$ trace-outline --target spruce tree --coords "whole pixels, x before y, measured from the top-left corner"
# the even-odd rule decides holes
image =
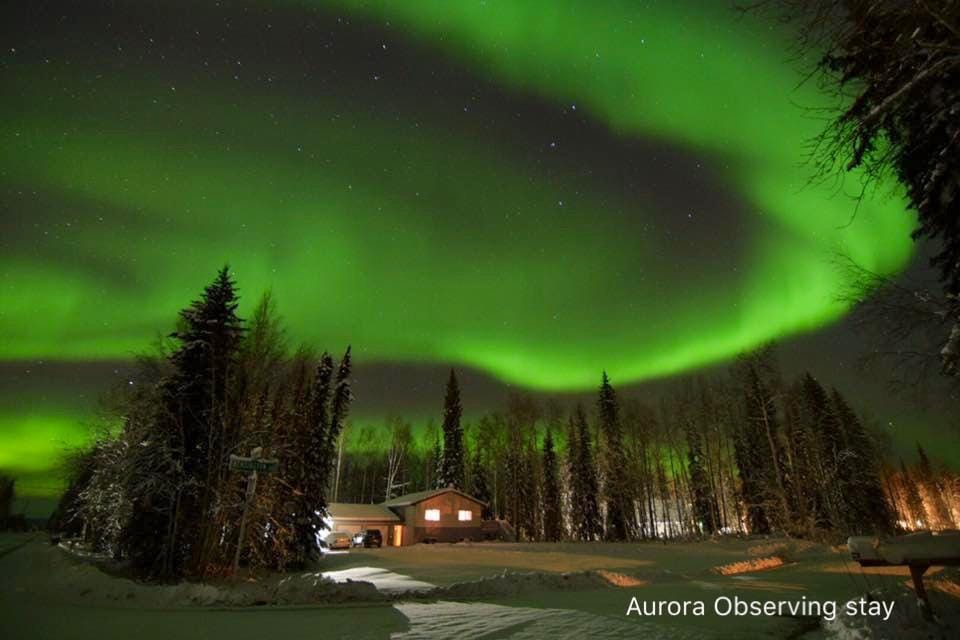
[[[327,514],[327,493],[336,458],[337,443],[345,423],[352,397],[350,384],[351,356],[349,346],[340,362],[335,379],[333,372],[333,358],[327,353],[323,354],[318,364],[306,412],[307,422],[299,449],[300,456],[291,462],[297,469],[299,489],[296,500],[297,506],[293,524],[297,551],[295,563],[303,567],[319,554],[318,537],[324,526],[323,522]]]
[[[323,466],[326,446],[326,435],[329,425],[329,400],[334,368],[333,359],[328,353],[324,352],[317,365],[310,394],[305,400],[304,412],[307,421],[294,457],[289,463],[293,468],[297,486],[296,499],[297,504],[293,525],[297,549],[295,564],[302,566],[312,560],[316,547],[316,538],[322,527],[322,516],[318,508],[318,497],[324,492],[326,483],[320,473]]]
[[[577,521],[579,515],[577,505],[579,505],[582,492],[578,470],[580,456],[578,446],[579,441],[576,422],[572,414],[568,417],[565,456],[565,467],[568,490],[567,500],[571,526],[570,535],[572,539],[579,539],[579,528]]]
[[[626,465],[618,403],[615,392],[604,370],[598,396],[598,415],[603,446],[601,450],[603,496],[607,506],[605,533],[607,539],[617,541],[627,540],[631,531],[629,522],[633,511],[630,487],[625,475]]]
[[[719,525],[718,520],[717,508],[709,482],[709,478],[705,466],[701,432],[688,420],[685,429],[688,448],[687,467],[693,501],[693,508],[694,516],[701,531],[709,535],[715,533]]]
[[[443,445],[440,482],[441,487],[451,486],[458,489],[462,489],[464,485],[464,455],[463,430],[461,425],[462,411],[459,388],[455,372],[451,369],[446,389],[444,404],[444,412],[442,428],[443,432]]]
[[[815,455],[818,485],[821,489],[822,512],[818,514],[818,527],[829,530],[835,530],[844,523],[844,500],[842,490],[840,473],[841,455],[844,444],[842,428],[825,390],[810,373],[805,373],[801,378],[806,420],[813,439],[813,451]]]
[[[745,435],[749,441],[748,450],[753,459],[751,473],[755,476],[760,493],[757,497],[765,504],[766,517],[770,525],[787,530],[791,525],[792,519],[786,473],[787,459],[781,440],[777,403],[769,382],[769,369],[773,366],[771,352],[765,351],[748,358],[744,361],[745,373],[744,380],[746,408]]]
[[[525,452],[522,448],[517,428],[510,428],[508,435],[508,445],[504,454],[504,469],[506,473],[506,480],[504,488],[504,512],[506,518],[514,528],[518,540],[522,540],[526,532],[525,524],[526,516],[526,504],[529,497],[525,475],[527,471],[525,461]]]
[[[339,438],[345,427],[350,408],[353,398],[351,382],[352,364],[351,349],[349,345],[340,362],[331,401],[331,411],[330,424],[326,441],[326,466],[324,470],[324,474],[328,481],[333,468],[334,456]]]
[[[770,532],[771,526],[767,511],[765,480],[765,456],[763,444],[758,439],[756,429],[745,426],[738,431],[734,444],[734,453],[736,465],[739,471],[739,491],[740,499],[746,509],[747,526],[750,534],[766,534]]]
[[[576,456],[572,478],[573,495],[571,501],[571,517],[578,539],[585,541],[598,540],[604,532],[598,502],[599,492],[597,484],[596,469],[594,465],[588,424],[583,408],[578,403],[572,419],[575,433],[575,450]]]
[[[436,434],[428,462],[430,474],[430,480],[427,489],[438,489],[444,487],[443,478],[443,452],[439,434]]]
[[[844,493],[844,510],[847,526],[847,534],[865,534],[890,531],[893,527],[893,518],[883,490],[881,475],[881,462],[877,451],[863,424],[840,393],[834,388],[831,394],[831,401],[843,431],[844,446],[838,471],[839,481]]]
[[[553,542],[559,541],[563,535],[562,511],[561,498],[557,460],[552,433],[548,430],[544,439],[542,459],[543,473],[543,519],[544,539]]]
[[[804,399],[802,385],[798,382],[791,386],[787,398],[787,409],[786,438],[789,462],[789,485],[792,491],[791,504],[794,533],[801,535],[812,535],[817,526],[816,522],[822,518],[816,514],[825,514],[816,468],[816,457],[812,447],[812,437],[804,417]]]
[[[539,409],[531,397],[513,393],[508,400],[508,406],[504,426],[506,430],[505,437],[504,463],[505,481],[503,486],[505,513],[507,518],[514,527],[519,540],[537,540],[540,534],[539,519],[539,470],[538,453],[535,445],[536,423],[539,416]]]
[[[135,424],[139,441],[134,449],[130,482],[131,515],[121,535],[121,544],[135,571],[147,577],[179,577],[188,572],[198,574],[204,573],[208,546],[219,535],[212,523],[230,444],[223,439],[231,419],[227,405],[227,396],[234,370],[233,366],[243,334],[243,322],[236,314],[238,298],[228,267],[224,267],[198,300],[180,312],[179,328],[171,336],[179,345],[169,358],[172,371],[160,384],[158,407],[149,417],[143,417]]]
[[[520,456],[519,482],[520,520],[520,529],[525,540],[536,541],[541,539],[542,528],[541,524],[542,508],[540,500],[540,466],[539,453],[532,438],[524,447]],[[531,428],[531,435],[536,434]]]

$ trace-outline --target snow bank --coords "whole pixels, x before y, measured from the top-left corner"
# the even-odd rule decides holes
[[[747,559],[715,566],[711,569],[715,573],[727,576],[773,569],[796,561],[798,557],[808,552],[813,552],[823,549],[822,545],[808,541],[796,539],[789,539],[785,540],[776,540],[752,545],[746,548]]]
[[[930,640],[934,639],[951,640],[960,637],[960,602],[953,596],[928,587],[928,593],[935,616],[933,620],[926,619],[919,608],[916,596],[912,589],[903,584],[875,589],[868,596],[876,601],[894,602],[893,613],[887,621],[877,617],[848,614],[845,607],[838,607],[838,615],[834,621],[823,620],[823,627],[827,637],[842,640]]]
[[[649,582],[622,573],[601,569],[595,572],[611,585],[618,587],[638,587],[647,585]]]
[[[373,584],[365,581],[345,580],[338,582],[318,572],[286,577],[280,580],[273,592],[272,603],[279,604],[344,603],[375,602],[384,602],[389,598]]]
[[[369,582],[346,579],[338,581],[317,573],[310,572],[287,575],[278,579],[259,581],[208,583],[185,582],[169,585],[146,584],[108,574],[93,564],[70,557],[74,550],[65,548],[66,554],[37,545],[33,552],[52,556],[43,560],[49,562],[59,579],[45,586],[47,592],[53,587],[57,601],[73,601],[103,606],[128,606],[140,608],[171,608],[195,606],[208,607],[240,607],[269,604],[291,605],[304,604],[331,604],[367,602],[386,602],[389,598]]]
[[[785,565],[784,560],[778,556],[767,556],[721,565],[713,568],[713,571],[721,575],[728,576],[754,572],[776,568]]]
[[[777,556],[785,558],[806,551],[817,548],[817,544],[809,541],[797,539],[775,541],[748,546],[746,551],[748,555],[755,557],[760,556]],[[843,547],[842,552],[847,553],[847,548]]]

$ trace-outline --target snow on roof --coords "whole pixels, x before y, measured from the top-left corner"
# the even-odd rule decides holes
[[[394,522],[400,522],[399,516],[382,504],[329,503],[328,507],[328,511],[331,517],[336,520],[376,520]]]
[[[452,487],[448,487],[437,489],[424,491],[407,494],[396,497],[381,504],[386,507],[398,507],[414,505],[427,499],[450,492],[455,493],[469,500],[482,505],[487,504],[482,501]]]

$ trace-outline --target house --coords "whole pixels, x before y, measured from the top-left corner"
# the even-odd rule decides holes
[[[331,531],[344,531],[352,534],[364,529],[379,529],[385,545],[394,546],[404,546],[426,541],[453,542],[463,540],[480,540],[484,538],[482,530],[482,513],[485,503],[452,487],[448,487],[403,495],[379,504],[363,504],[333,503],[328,506]]]
[[[379,529],[385,546],[400,546],[402,542],[402,523],[400,517],[395,513],[382,505],[373,504],[332,503],[328,505],[330,519],[326,526],[332,531],[345,532],[353,535],[362,530]]]

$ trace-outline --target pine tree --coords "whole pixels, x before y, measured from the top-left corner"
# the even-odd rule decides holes
[[[618,403],[615,392],[606,373],[603,372],[598,397],[598,414],[603,447],[601,451],[603,496],[607,506],[605,533],[607,539],[617,541],[627,540],[631,531],[629,520],[633,510],[629,484],[625,476],[626,467]]]
[[[576,457],[573,463],[574,467],[571,480],[572,487],[571,518],[574,530],[578,539],[586,541],[598,540],[604,532],[598,504],[598,488],[588,424],[582,406],[577,405],[572,420],[572,432],[575,432],[575,451]]]
[[[460,489],[464,487],[464,455],[463,430],[461,425],[462,409],[459,388],[455,372],[451,369],[446,389],[444,404],[444,414],[442,427],[443,433],[443,445],[440,482],[441,486],[450,486]]]
[[[544,539],[553,542],[559,541],[563,536],[561,497],[557,461],[552,434],[548,429],[544,440],[542,457],[543,475],[543,519]]]

